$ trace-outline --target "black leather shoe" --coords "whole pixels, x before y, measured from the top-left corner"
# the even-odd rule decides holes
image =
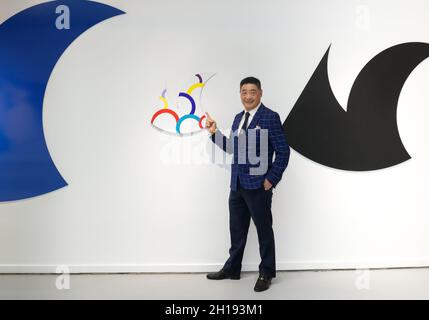
[[[207,274],[207,279],[214,280],[222,280],[226,279],[239,280],[240,278],[240,274],[233,274],[220,270],[219,272],[211,273]]]
[[[268,277],[263,275],[259,275],[259,277],[255,285],[254,290],[254,291],[259,292],[265,291],[266,290],[270,288],[272,277]]]

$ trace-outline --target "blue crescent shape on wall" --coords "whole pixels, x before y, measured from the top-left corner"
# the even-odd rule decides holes
[[[88,29],[101,22],[112,17],[124,14],[124,12],[110,6],[91,1],[76,0],[53,1],[37,5],[27,9],[15,15],[0,25],[0,202],[19,200],[42,195],[67,186],[66,182],[58,171],[51,157],[45,140],[42,119],[43,103],[46,87],[51,74],[56,64],[62,55],[72,42]],[[70,29],[59,30],[56,26],[56,21],[59,16],[56,12],[56,8],[61,5],[66,5],[70,10]]]

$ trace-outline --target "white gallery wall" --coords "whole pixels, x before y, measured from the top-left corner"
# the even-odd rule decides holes
[[[44,103],[44,129],[51,156],[69,186],[49,194],[21,201],[0,203],[0,272],[54,272],[57,265],[68,265],[72,272],[181,271],[206,271],[219,269],[227,257],[229,247],[228,204],[230,171],[224,166],[210,162],[211,145],[206,132],[186,137],[166,135],[150,126],[151,117],[161,107],[159,95],[166,86],[173,92],[187,79],[197,73],[217,73],[203,91],[203,105],[222,128],[230,128],[234,115],[242,110],[238,93],[239,80],[249,75],[260,77],[264,90],[263,103],[278,112],[284,121],[330,44],[329,72],[332,89],[341,104],[345,107],[351,87],[359,72],[369,60],[384,49],[400,43],[416,41],[429,43],[429,2],[421,0],[399,1],[375,0],[369,1],[315,0],[235,1],[111,0],[102,2],[123,10],[126,14],[104,21],[86,32],[71,45],[57,64],[49,81]],[[429,160],[429,92],[429,60],[416,67],[403,88],[398,105],[398,125],[402,140],[412,159],[394,167],[372,172],[348,172],[321,166],[292,150],[289,166],[273,195],[273,211],[276,242],[277,266],[280,270],[304,269],[429,266],[429,204],[428,200]],[[256,232],[252,224],[243,263],[245,270],[257,270],[259,256]],[[44,2],[1,0],[0,7],[0,22],[28,7]]]

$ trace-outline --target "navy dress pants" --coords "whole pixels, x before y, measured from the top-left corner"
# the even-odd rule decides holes
[[[275,277],[276,273],[275,262],[275,246],[274,235],[272,225],[272,215],[271,208],[273,188],[267,191],[262,187],[258,189],[251,190],[241,188],[240,183],[236,191],[230,190],[229,201],[231,246],[229,252],[229,258],[222,269],[227,272],[234,274],[238,274],[241,272],[242,260],[247,239],[248,231],[252,219],[256,227],[258,237],[261,262],[259,266],[259,273],[269,277]]]

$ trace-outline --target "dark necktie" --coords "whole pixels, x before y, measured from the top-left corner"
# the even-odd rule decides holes
[[[251,113],[247,112],[245,114],[245,120],[241,129],[245,131],[247,130],[248,122],[249,116],[250,118],[250,114]]]

